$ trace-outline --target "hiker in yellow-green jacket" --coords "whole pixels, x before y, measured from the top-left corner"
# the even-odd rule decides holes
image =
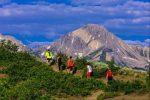
[[[53,56],[52,54],[53,53],[49,51],[51,50],[47,50],[45,53],[45,57],[49,63],[51,61]]]

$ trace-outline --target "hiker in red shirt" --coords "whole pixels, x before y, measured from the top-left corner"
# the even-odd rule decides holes
[[[67,63],[68,70],[69,68],[71,72],[72,71],[74,66],[73,60],[71,55],[68,61],[68,65]]]
[[[108,82],[112,80],[113,80],[113,75],[110,69],[108,69],[106,73],[106,78],[108,81]]]
[[[92,74],[92,67],[90,63],[88,63],[87,66],[87,75],[86,73],[87,78],[91,78]]]

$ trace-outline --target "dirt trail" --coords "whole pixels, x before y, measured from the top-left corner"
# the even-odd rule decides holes
[[[0,73],[0,78],[4,78],[9,77],[7,76],[9,75],[5,74]],[[0,66],[0,71],[4,70],[5,69],[7,68],[3,66]]]
[[[2,66],[0,66],[0,71],[6,69],[6,67]]]
[[[73,75],[77,77],[82,77],[82,75],[83,71],[81,70],[77,70],[77,72]],[[54,65],[50,67],[52,67],[52,68],[55,72],[59,72],[58,66],[56,65]],[[66,69],[61,72],[67,73],[70,73],[69,69]]]
[[[135,94],[137,95],[135,95],[131,94],[133,95],[128,95],[118,96],[113,98],[105,99],[106,100],[150,100],[150,96],[148,94],[140,95]]]
[[[84,100],[97,100],[97,98],[99,95],[103,93],[104,92],[99,90],[97,91],[96,91],[90,94],[93,94],[91,95],[90,95],[84,98]]]
[[[90,93],[92,94],[86,97],[76,96],[68,96],[64,98],[54,98],[57,100],[97,100],[97,96],[98,96],[103,93],[102,91],[98,90],[97,91]]]
[[[0,74],[0,78],[5,78],[9,76],[6,74]]]

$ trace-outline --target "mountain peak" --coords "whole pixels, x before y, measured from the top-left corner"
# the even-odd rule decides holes
[[[13,42],[11,43],[17,44],[15,45],[19,46],[19,51],[23,51],[27,50],[27,47],[20,41],[15,38],[15,37],[7,35],[2,35],[4,34],[0,33],[0,41],[3,40],[9,40]]]
[[[103,25],[95,24],[88,24],[83,26],[84,27],[95,27],[100,28],[104,28],[104,26]]]
[[[102,25],[96,24],[88,24],[80,28],[83,29],[88,30],[89,31],[93,31],[91,32],[95,31],[93,32],[98,31],[103,31],[108,32],[106,28]]]
[[[119,38],[114,35],[106,29],[103,25],[93,24],[88,24],[78,29],[71,32],[67,35],[55,42],[50,46],[53,48],[55,48],[56,51],[66,53],[66,54],[74,56],[87,57],[93,60],[100,60],[104,61],[108,59],[114,59],[115,62],[120,65],[132,67],[132,68],[137,67],[141,68],[141,67],[145,66],[146,62],[145,58],[144,58],[137,53],[127,44]]]
[[[72,32],[71,33],[72,36],[74,37],[78,37],[84,41],[87,42],[91,40],[92,39],[94,39],[102,37],[103,38],[107,36],[107,34],[110,34],[111,36],[111,33],[107,31],[107,30],[103,25],[93,24],[88,24]],[[106,41],[104,39],[101,40]]]

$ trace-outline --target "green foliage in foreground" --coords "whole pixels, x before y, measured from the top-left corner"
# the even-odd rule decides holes
[[[0,87],[2,91],[4,92],[0,93],[0,97],[3,99],[27,99],[32,99],[39,98],[43,96],[46,96],[51,97],[57,95],[61,95],[61,93],[64,93],[68,95],[78,95],[85,96],[91,93],[90,92],[90,91],[96,89],[103,89],[103,90],[107,87],[100,81],[99,81],[92,79],[88,80],[86,79],[76,78],[73,76],[69,74],[59,73],[54,72],[51,70],[50,70],[48,66],[44,65],[32,66],[28,67],[27,63],[22,64],[22,66],[18,66],[21,64],[19,62],[18,65],[16,64],[9,67],[6,71],[7,73],[10,77],[2,82],[1,81]],[[22,72],[22,76],[21,74]]]
[[[67,94],[68,95],[80,95],[84,96],[90,94],[90,91],[96,89],[104,89],[106,88],[105,84],[100,81],[99,81],[92,79],[89,80],[80,78],[76,78],[73,76],[69,74],[59,73],[57,73],[53,71],[46,65],[42,63],[37,61],[30,56],[30,54],[26,53],[21,53],[17,52],[16,55],[18,56],[14,56],[12,59],[16,62],[10,62],[6,69],[2,72],[8,75],[9,77],[5,79],[0,79],[0,90],[3,92],[0,92],[0,99],[35,99],[39,98],[39,99],[44,97],[45,98],[51,98],[56,95],[57,96],[62,94],[63,93]],[[6,65],[8,59],[11,59],[6,57],[2,59],[4,60],[0,60],[0,62],[3,66]],[[6,51],[8,52],[7,54],[11,53],[10,52]],[[9,55],[12,56],[11,54]]]
[[[125,82],[117,80],[113,80],[115,81],[111,81],[108,86],[108,90],[106,91],[114,92],[112,91],[119,92],[124,92],[126,94],[137,91],[141,89],[145,89],[146,85],[141,81],[137,80],[130,82]]]
[[[7,66],[7,67],[3,72],[3,73],[8,75],[8,77],[4,79],[0,79],[0,99],[3,100],[14,100],[19,99],[23,100],[30,99],[40,99],[38,100],[45,99],[52,99],[56,96],[62,96],[63,94],[77,96],[84,96],[89,95],[92,90],[95,90],[100,89],[100,90],[113,92],[118,91],[129,93],[144,88],[144,87],[141,82],[137,81],[133,82],[128,82],[112,81],[112,83],[111,84],[107,86],[102,82],[95,79],[77,78],[70,74],[67,74],[59,72],[55,72],[48,66],[40,62],[39,62],[32,56],[28,53],[24,52],[20,52],[14,51],[13,50],[9,48],[5,48],[5,46],[0,46],[0,50],[4,53],[0,53],[0,57],[2,57],[0,60],[0,66]],[[64,59],[65,61],[66,57],[65,55]]]
[[[79,69],[85,69],[87,65],[87,60],[84,58],[79,58],[77,57],[74,62],[76,67]]]
[[[49,99],[55,97],[53,96],[58,96],[64,94],[62,93],[69,95],[79,95],[84,96],[90,94],[91,91],[96,89],[100,89],[104,90],[106,87],[106,85],[100,81],[99,81],[92,79],[87,79],[77,78],[72,75],[59,72],[59,73],[52,71],[52,69],[48,66],[38,61],[28,53],[24,52],[21,52],[13,51],[9,48],[5,48],[5,44],[6,46],[5,42],[2,47],[0,44],[0,50],[4,51],[0,55],[1,59],[0,60],[0,66],[5,66],[5,68],[7,64],[7,68],[3,70],[3,73],[8,75],[8,77],[4,79],[0,79],[0,99],[20,99],[36,99],[47,98]],[[10,48],[12,44],[9,44]],[[9,63],[9,64],[6,63],[10,62]]]
[[[150,91],[150,64],[149,66],[148,75],[146,80],[147,82],[147,86],[149,93]]]

